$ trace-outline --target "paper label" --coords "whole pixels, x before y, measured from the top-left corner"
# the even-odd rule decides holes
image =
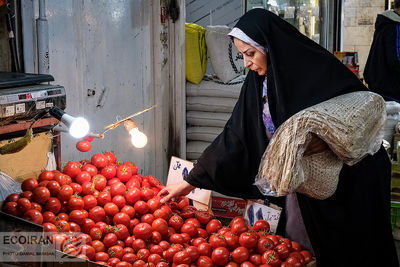
[[[294,18],[295,11],[295,7],[293,6],[287,6],[289,7],[285,7],[284,17],[285,19],[289,19]]]
[[[20,114],[25,112],[25,103],[19,103],[21,104],[16,104],[15,108],[16,112],[16,114]]]
[[[47,91],[36,91],[38,92],[33,92],[31,93],[32,97],[33,98],[37,98],[46,97],[48,95]]]
[[[13,105],[9,105],[11,106],[6,106],[4,112],[4,116],[6,117],[13,116],[15,113],[15,106]]]
[[[46,108],[50,108],[53,107],[53,103],[51,102],[49,102],[45,104],[46,106]]]
[[[260,204],[256,202],[250,201],[248,201],[245,212],[245,216],[244,217],[248,222],[249,224],[253,226],[256,221],[262,219],[266,221],[270,224],[270,232],[275,235],[278,224],[281,212],[281,209],[278,210],[268,206]]]
[[[187,176],[193,167],[193,163],[173,156],[171,159],[168,175],[167,185],[174,184],[181,182],[183,178]],[[208,206],[210,200],[211,192],[210,190],[196,188],[192,192],[187,195],[188,198],[195,200]]]
[[[37,101],[36,103],[36,107],[37,111],[39,109],[43,109],[47,106],[46,105],[45,101]]]

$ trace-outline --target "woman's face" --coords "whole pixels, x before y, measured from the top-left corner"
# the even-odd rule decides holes
[[[234,38],[234,43],[237,48],[244,58],[244,66],[245,68],[249,68],[252,70],[257,72],[260,76],[264,76],[266,72],[267,68],[266,55],[261,52],[254,47],[248,44],[237,38]]]

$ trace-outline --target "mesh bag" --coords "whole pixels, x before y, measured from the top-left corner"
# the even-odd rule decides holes
[[[297,191],[317,199],[324,199],[330,196],[335,192],[343,163],[353,166],[367,155],[376,153],[381,146],[386,118],[386,111],[384,99],[373,92],[361,91],[339,96],[301,111],[295,114],[279,127],[270,142],[262,158],[255,183],[263,194],[274,196],[283,196]],[[305,149],[312,138],[312,135],[316,135],[328,144],[329,149],[323,152],[309,156],[303,156]]]

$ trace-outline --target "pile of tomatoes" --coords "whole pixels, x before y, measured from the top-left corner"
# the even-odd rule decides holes
[[[258,221],[250,228],[242,217],[237,217],[232,220],[229,227],[225,227],[207,211],[200,211],[189,205],[189,201],[186,197],[164,204],[160,203],[160,198],[157,194],[164,187],[154,176],[142,176],[137,172],[137,168],[132,162],[118,163],[114,153],[94,154],[90,161],[86,160],[79,162],[71,161],[60,171],[43,171],[38,178],[28,178],[21,184],[22,193],[9,195],[3,205],[3,211],[43,226],[54,246],[60,251],[105,265],[120,267],[137,267],[141,266],[158,267],[175,266],[179,267],[192,266],[206,267],[211,266],[241,266],[245,267],[258,266],[266,267],[271,266],[304,266],[312,260],[310,252],[302,249],[298,243],[277,235],[271,235],[269,223],[263,220]]]

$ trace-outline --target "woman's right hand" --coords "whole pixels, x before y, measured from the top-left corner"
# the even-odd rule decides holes
[[[170,199],[174,199],[178,197],[185,196],[190,193],[190,192],[196,188],[185,181],[183,181],[176,184],[169,185],[162,189],[158,194],[158,196],[164,197],[159,202],[164,203],[170,200]]]

